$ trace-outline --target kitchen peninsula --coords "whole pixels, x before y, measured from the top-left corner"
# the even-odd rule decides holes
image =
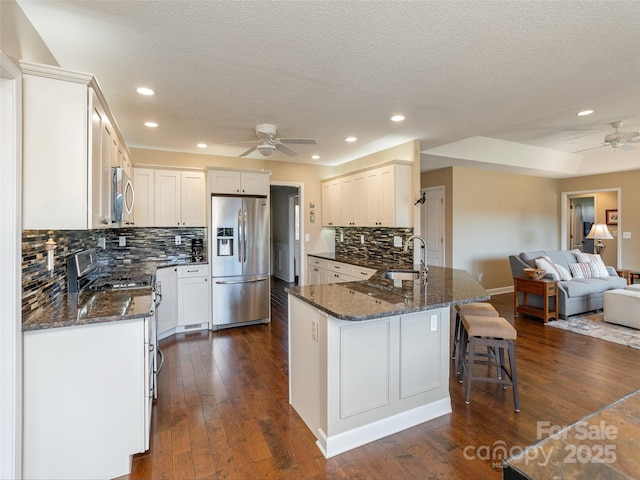
[[[289,289],[289,376],[290,402],[316,437],[318,447],[327,458],[451,412],[449,388],[450,311],[453,304],[487,300],[489,296],[482,286],[465,271],[457,269],[429,266],[427,286],[421,280],[407,281],[383,279],[383,272],[398,265],[379,265],[377,272],[366,281],[296,287]]]

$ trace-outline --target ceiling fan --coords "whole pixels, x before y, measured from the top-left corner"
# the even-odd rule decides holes
[[[256,150],[263,156],[269,156],[277,150],[282,152],[289,156],[294,156],[298,154],[283,144],[300,144],[317,145],[317,140],[310,138],[276,138],[277,128],[274,124],[257,124],[255,129],[257,140],[239,142],[235,143],[251,143],[255,145],[238,156],[244,157]]]
[[[624,132],[620,132],[619,129],[624,123],[621,121],[617,121],[610,124],[615,129],[615,133],[609,134],[605,136],[604,142],[604,146],[610,146],[613,148],[619,148],[630,143],[638,143],[640,140],[633,140],[640,135],[640,131]]]
[[[640,136],[640,131],[620,132],[619,129],[623,125],[623,121],[615,121],[610,124],[615,130],[615,132],[605,136],[603,143],[597,147],[593,147],[577,151],[577,153],[609,146],[615,149],[621,148],[624,149],[633,148],[632,143],[640,143],[640,138],[635,138]]]

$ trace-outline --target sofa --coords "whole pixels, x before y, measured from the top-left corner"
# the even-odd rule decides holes
[[[626,280],[618,276],[616,271],[613,267],[604,265],[599,255],[586,254],[578,250],[558,250],[554,251],[532,251],[509,256],[513,277],[526,277],[525,268],[542,268],[546,270],[545,278],[558,280],[558,295],[556,299],[559,317],[565,319],[569,316],[602,309],[604,304],[604,292],[609,290],[625,288],[627,284]],[[529,295],[528,301],[530,305],[542,307],[543,303],[542,297]]]

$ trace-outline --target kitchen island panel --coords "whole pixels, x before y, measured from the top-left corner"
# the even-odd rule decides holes
[[[327,458],[451,412],[448,383],[442,379],[448,379],[448,353],[449,309],[445,308],[356,322],[338,319],[327,314],[291,294],[289,300],[290,378],[290,402],[317,438],[317,445]],[[431,331],[432,317],[437,318],[435,330]],[[436,350],[425,356],[422,352],[424,348]],[[432,354],[439,360],[434,362]]]

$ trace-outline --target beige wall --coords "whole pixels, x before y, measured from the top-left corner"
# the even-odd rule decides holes
[[[552,179],[455,167],[425,172],[421,174],[422,187],[445,185],[446,265],[469,271],[475,277],[483,273],[483,286],[488,289],[508,288],[513,285],[507,256],[524,251],[567,248],[561,244],[562,192],[591,192],[596,198],[596,222],[605,221],[605,210],[617,208],[617,193],[599,190],[621,188],[620,224],[610,228],[612,233],[630,232],[632,239],[622,239],[620,268],[640,271],[640,170],[565,179]],[[616,266],[617,249],[615,240],[605,241],[607,247],[604,258],[606,264]]]
[[[0,0],[0,48],[7,56],[11,57],[15,60],[23,60],[57,66],[60,66],[51,52],[34,28],[18,4],[13,0]]]
[[[624,232],[629,232],[632,237],[628,239],[622,238],[620,255],[621,261],[618,267],[640,272],[640,169],[636,170],[614,173],[563,179],[559,181],[560,192],[568,192],[591,191],[620,188],[621,194],[619,216],[619,223],[617,228],[611,228],[612,235],[615,230],[620,236]],[[601,205],[599,201],[596,214],[598,221],[604,220],[604,211],[611,202],[605,200]],[[605,241],[608,250],[613,241]],[[605,250],[606,258],[610,258]],[[607,264],[615,266],[615,262]]]

